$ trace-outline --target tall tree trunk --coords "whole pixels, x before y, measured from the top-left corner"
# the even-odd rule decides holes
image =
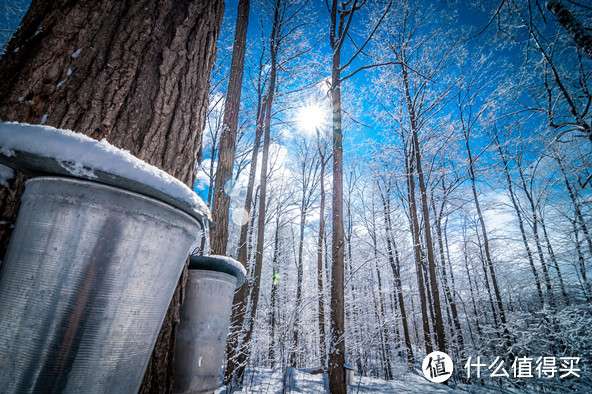
[[[269,73],[269,83],[267,93],[263,105],[265,117],[264,126],[264,136],[259,191],[259,206],[257,232],[257,243],[255,255],[255,262],[253,282],[251,291],[250,302],[251,308],[249,317],[245,322],[243,326],[243,338],[242,349],[238,354],[237,361],[236,372],[232,379],[232,387],[242,387],[244,374],[250,351],[250,340],[252,336],[259,298],[259,294],[263,259],[265,225],[266,205],[266,197],[269,154],[270,142],[271,112],[276,88],[277,68],[278,41],[279,15],[281,0],[277,0],[275,7],[273,28],[272,28],[270,49],[271,59],[271,67]],[[229,359],[229,364],[232,360],[233,359]]]
[[[483,246],[478,227],[475,230],[475,234],[477,238],[479,249],[479,256],[483,273],[483,277],[487,292],[492,313],[493,317],[493,323],[499,328],[500,323],[493,298],[491,287],[486,260],[484,253]]]
[[[569,181],[566,169],[562,159],[561,160],[557,155],[556,160],[560,167],[561,172],[572,203],[574,207],[575,218],[581,228],[585,238],[590,256],[592,256],[592,238],[588,229],[587,222],[584,218],[582,212],[581,204],[578,200],[573,185]]]
[[[110,143],[169,173],[192,188],[195,180],[195,167],[201,156],[202,130],[208,105],[209,78],[216,56],[216,45],[224,8],[222,1],[106,1],[84,2],[63,0],[59,1],[34,1],[0,63],[0,118],[5,121],[40,123],[43,117],[47,125],[76,131],[98,139],[106,138]],[[140,392],[170,392],[173,384],[172,369],[176,328],[179,320],[178,310],[182,302],[184,281],[182,276],[166,316]],[[11,185],[11,190],[1,188],[0,195],[3,221],[14,223],[25,178],[19,174]],[[0,227],[0,255],[4,256],[11,232],[9,223]]]
[[[413,158],[408,156],[406,159],[406,179],[407,183],[410,217],[410,221],[414,253],[420,300],[423,325],[424,338],[426,350],[426,354],[432,353],[433,347],[431,337],[430,320],[428,316],[428,306],[426,298],[426,294],[424,280],[424,270],[422,262],[422,255],[419,228],[419,222],[417,212],[415,193],[415,183],[413,175],[413,164],[412,166]],[[406,151],[406,156],[410,155]]]
[[[300,225],[297,264],[297,284],[296,299],[295,314],[293,332],[293,346],[290,355],[290,364],[295,367],[296,365],[296,355],[299,338],[300,314],[300,310],[302,302],[303,263],[304,235],[307,213],[307,209],[305,199],[306,189],[303,185],[301,206]]]
[[[250,314],[245,319],[242,330],[243,341],[241,345],[241,349],[238,353],[234,369],[236,370],[231,383],[232,387],[242,387],[246,366],[250,353],[250,342],[252,335],[258,306],[263,258],[266,206],[267,173],[270,139],[270,125],[271,107],[271,101],[266,106],[266,117],[261,169],[259,196],[259,209],[257,223],[257,243],[255,255],[255,262],[250,297]],[[228,359],[229,365],[234,359]]]
[[[446,344],[439,292],[437,281],[430,219],[429,207],[427,199],[427,190],[421,163],[421,154],[418,135],[416,114],[411,97],[408,79],[407,68],[403,64],[402,69],[405,96],[411,127],[411,142],[413,147],[411,150],[415,160],[415,169],[417,173],[418,183],[420,191],[422,214],[423,219],[426,244],[427,258],[429,277],[429,285],[433,301],[432,307],[434,311],[435,317],[434,323],[435,327],[436,340],[440,351],[446,352]]]
[[[332,203],[332,251],[331,290],[331,307],[330,330],[331,334],[329,356],[329,386],[332,394],[344,394],[348,391],[345,382],[345,330],[344,269],[344,246],[343,199],[343,140],[342,129],[340,63],[340,44],[334,43],[335,39],[334,35],[337,10],[337,1],[333,0],[331,29],[333,54],[332,65],[331,90],[330,89],[333,123],[333,180]]]
[[[572,225],[574,233],[574,241],[576,249],[578,256],[578,265],[580,272],[581,277],[580,282],[584,295],[588,301],[588,302],[592,302],[592,290],[588,281],[587,277],[584,256],[582,252],[577,229],[576,223],[572,219]]]
[[[559,23],[566,29],[573,39],[578,47],[582,50],[592,59],[592,35],[589,34],[587,30],[580,21],[576,19],[568,9],[564,5],[561,0],[545,0],[546,7],[556,18]]]
[[[261,85],[263,65],[263,54],[260,59],[258,83],[258,106],[257,110],[255,138],[252,151],[249,175],[245,199],[244,209],[249,216],[248,222],[241,227],[238,246],[238,260],[248,272],[249,248],[251,244],[252,233],[254,228],[254,217],[250,212],[254,212],[253,195],[257,199],[257,194],[254,190],[259,149],[264,129],[264,121],[265,109],[263,105],[263,97]],[[244,322],[248,299],[248,292],[249,286],[243,286],[235,292],[233,300],[233,307],[231,316],[230,333],[226,344],[227,366],[224,373],[224,384],[228,385],[231,381],[236,365],[235,361],[239,350],[239,338]]]
[[[226,255],[228,236],[230,196],[224,191],[225,182],[233,182],[232,177],[235,155],[236,134],[239,114],[242,85],[248,21],[250,4],[250,0],[239,0],[238,11],[232,57],[227,95],[224,110],[223,126],[220,139],[218,161],[215,179],[212,206],[212,217],[216,225],[211,234],[211,246],[213,254]]]
[[[255,141],[253,150],[245,204],[245,211],[250,212],[257,161],[260,138],[264,135],[260,180],[258,188],[259,206],[257,233],[257,243],[255,255],[254,275],[249,297],[247,290],[239,291],[235,294],[233,302],[234,306],[232,318],[233,327],[236,331],[232,335],[227,343],[227,366],[224,377],[224,383],[232,387],[242,387],[243,383],[244,373],[249,355],[249,344],[252,332],[258,299],[263,247],[265,220],[267,171],[270,139],[271,111],[275,94],[277,73],[277,32],[279,20],[279,8],[282,1],[278,0],[275,7],[273,26],[270,38],[271,62],[267,92],[258,106]],[[248,253],[251,243],[247,241],[248,228],[242,227],[239,240],[238,259],[244,266],[249,258]],[[261,55],[259,71],[259,83],[261,82],[263,66],[263,54]],[[245,317],[250,298],[251,307],[250,318]],[[252,235],[253,226],[249,229]]]
[[[324,284],[323,246],[325,227],[325,220],[324,216],[325,208],[325,195],[324,180],[326,163],[324,153],[319,145],[320,165],[320,204],[319,231],[317,248],[317,276],[318,298],[318,313],[319,335],[319,344],[322,366],[325,371],[327,368],[327,345],[325,327]]]
[[[270,299],[271,319],[270,325],[271,327],[269,351],[269,358],[271,363],[271,367],[274,368],[275,364],[275,337],[276,325],[278,320],[276,315],[277,303],[278,279],[279,275],[278,270],[278,261],[280,252],[279,243],[281,213],[278,204],[278,208],[276,212],[276,228],[274,240],[274,248],[272,264],[272,286]]]

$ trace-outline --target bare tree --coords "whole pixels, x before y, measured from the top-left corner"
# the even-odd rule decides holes
[[[344,333],[345,327],[344,304],[344,246],[343,205],[343,143],[341,89],[342,82],[364,69],[374,66],[363,66],[346,75],[341,75],[363,51],[385,17],[392,4],[390,1],[373,28],[360,45],[353,44],[355,49],[354,54],[346,61],[342,63],[341,56],[344,43],[351,39],[350,27],[354,17],[365,5],[366,1],[351,0],[345,1],[332,0],[331,5],[327,0],[327,6],[331,19],[329,37],[332,50],[331,85],[330,90],[333,119],[333,180],[332,213],[333,232],[332,241],[331,314],[331,341],[329,357],[329,382],[331,394],[346,393],[344,364],[345,360],[345,342]]]
[[[219,151],[214,188],[212,206],[212,216],[216,226],[211,233],[211,246],[213,254],[225,255],[228,238],[228,223],[230,196],[223,191],[225,183],[232,180],[232,170],[234,165],[236,137],[242,86],[246,40],[250,4],[250,0],[240,0],[238,6],[238,13],[236,25],[235,36],[230,74],[224,110],[223,126],[219,144]]]

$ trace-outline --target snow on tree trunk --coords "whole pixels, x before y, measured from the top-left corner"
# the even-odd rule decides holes
[[[62,0],[60,1],[34,1],[0,62],[0,115],[1,120],[45,124],[86,134],[96,139],[106,139],[112,144],[167,172],[192,187],[196,176],[195,167],[201,156],[202,130],[208,105],[209,77],[217,52],[217,42],[224,6],[221,0],[108,1],[82,2]],[[178,310],[183,298],[184,274],[179,283],[165,319],[140,392],[170,392],[173,384],[172,366],[176,327],[179,321]],[[1,220],[7,222],[0,229],[0,255],[5,254],[24,185],[24,177],[19,173],[8,188],[0,188]]]

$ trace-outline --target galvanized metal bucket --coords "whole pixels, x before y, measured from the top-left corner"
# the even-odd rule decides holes
[[[149,197],[93,182],[57,177],[39,177],[28,181],[8,251],[0,272],[0,389],[4,392],[134,393],[138,390],[173,292],[200,225],[196,219],[178,209]]]
[[[218,386],[224,355],[226,339],[228,331],[234,290],[243,284],[244,278],[246,272],[240,263],[233,259],[223,256],[192,256],[190,260],[188,277],[185,293],[185,300],[180,311],[181,319],[177,332],[175,358],[175,378],[174,393],[213,393]]]

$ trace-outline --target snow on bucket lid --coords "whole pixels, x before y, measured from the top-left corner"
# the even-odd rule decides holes
[[[114,147],[104,139],[99,141],[80,133],[42,125],[35,125],[13,122],[0,122],[0,163],[22,172],[30,176],[47,175],[63,175],[95,181],[152,197],[169,204],[187,213],[205,225],[204,221],[211,222],[211,215],[206,205],[198,195],[179,180],[159,169],[135,157],[127,151]]]
[[[240,288],[244,282],[246,271],[242,264],[236,260],[230,257],[218,255],[203,256],[197,255],[190,256],[189,269],[200,269],[221,272],[229,274],[237,278],[236,289]]]

